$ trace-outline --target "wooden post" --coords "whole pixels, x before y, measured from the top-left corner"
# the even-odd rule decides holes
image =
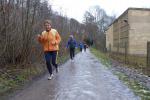
[[[126,65],[127,57],[127,43],[125,41],[125,63]]]
[[[150,42],[147,42],[147,67],[150,67]]]

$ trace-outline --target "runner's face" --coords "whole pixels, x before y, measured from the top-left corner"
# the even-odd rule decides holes
[[[71,41],[73,38],[74,37],[70,37]]]
[[[44,24],[46,31],[50,31],[51,29],[51,24],[47,23],[45,23],[45,26]]]

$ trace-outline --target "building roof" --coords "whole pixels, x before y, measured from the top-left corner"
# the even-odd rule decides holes
[[[135,8],[131,7],[126,10],[116,19],[109,25],[106,31],[107,31],[112,24],[113,24],[121,17],[130,10],[137,10],[146,11],[150,11],[150,8]]]

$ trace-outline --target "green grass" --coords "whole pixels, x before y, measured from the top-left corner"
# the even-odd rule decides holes
[[[123,81],[125,85],[127,85],[129,88],[133,90],[136,95],[140,96],[142,100],[150,100],[150,90],[140,84],[134,80],[127,78],[129,77],[124,74],[119,72],[115,72],[117,73],[113,73],[119,77],[119,79]]]
[[[122,63],[124,65],[130,68],[133,68],[139,71],[148,76],[150,76],[150,68],[148,67],[147,66],[147,61],[146,57],[144,57],[129,55],[127,56],[126,63],[125,62],[125,56],[120,54],[110,54],[110,57],[115,60],[117,60],[117,61]]]
[[[108,67],[112,66],[111,65],[111,62],[109,58],[106,54],[102,53],[99,51],[93,48],[90,49],[93,54],[99,59],[100,59],[101,63]]]
[[[138,68],[142,66],[142,67],[146,67],[147,65],[146,66],[147,61],[146,63],[146,57],[142,56],[128,55],[127,54],[126,60],[126,64],[132,67]],[[125,61],[125,55],[121,54],[110,54],[110,55],[112,58],[124,63]]]
[[[29,81],[36,76],[42,73],[43,71],[40,69],[36,67],[36,70],[35,67],[28,67],[28,68],[20,70],[20,72],[16,71],[18,72],[13,71],[13,69],[8,69],[12,71],[13,72],[8,74],[6,71],[6,74],[2,74],[0,77],[0,97],[1,95],[5,95],[5,93],[12,91],[14,89],[16,89],[24,84],[24,83]]]
[[[124,73],[118,72],[113,73],[116,75],[117,75],[120,80],[124,82],[123,83],[129,87],[131,89],[132,89],[135,94],[141,97],[142,100],[150,100],[150,90],[140,84],[134,80],[133,79],[129,79],[128,76],[127,77]],[[106,67],[111,67],[111,63],[109,58],[108,55],[101,52],[93,48],[91,48],[91,52],[103,63]]]

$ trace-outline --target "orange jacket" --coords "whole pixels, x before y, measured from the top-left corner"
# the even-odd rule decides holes
[[[58,32],[56,31],[58,30],[53,29],[52,28],[50,32],[43,31],[41,36],[38,37],[38,41],[43,45],[44,51],[55,51],[59,50],[59,44],[61,40],[61,38]]]

